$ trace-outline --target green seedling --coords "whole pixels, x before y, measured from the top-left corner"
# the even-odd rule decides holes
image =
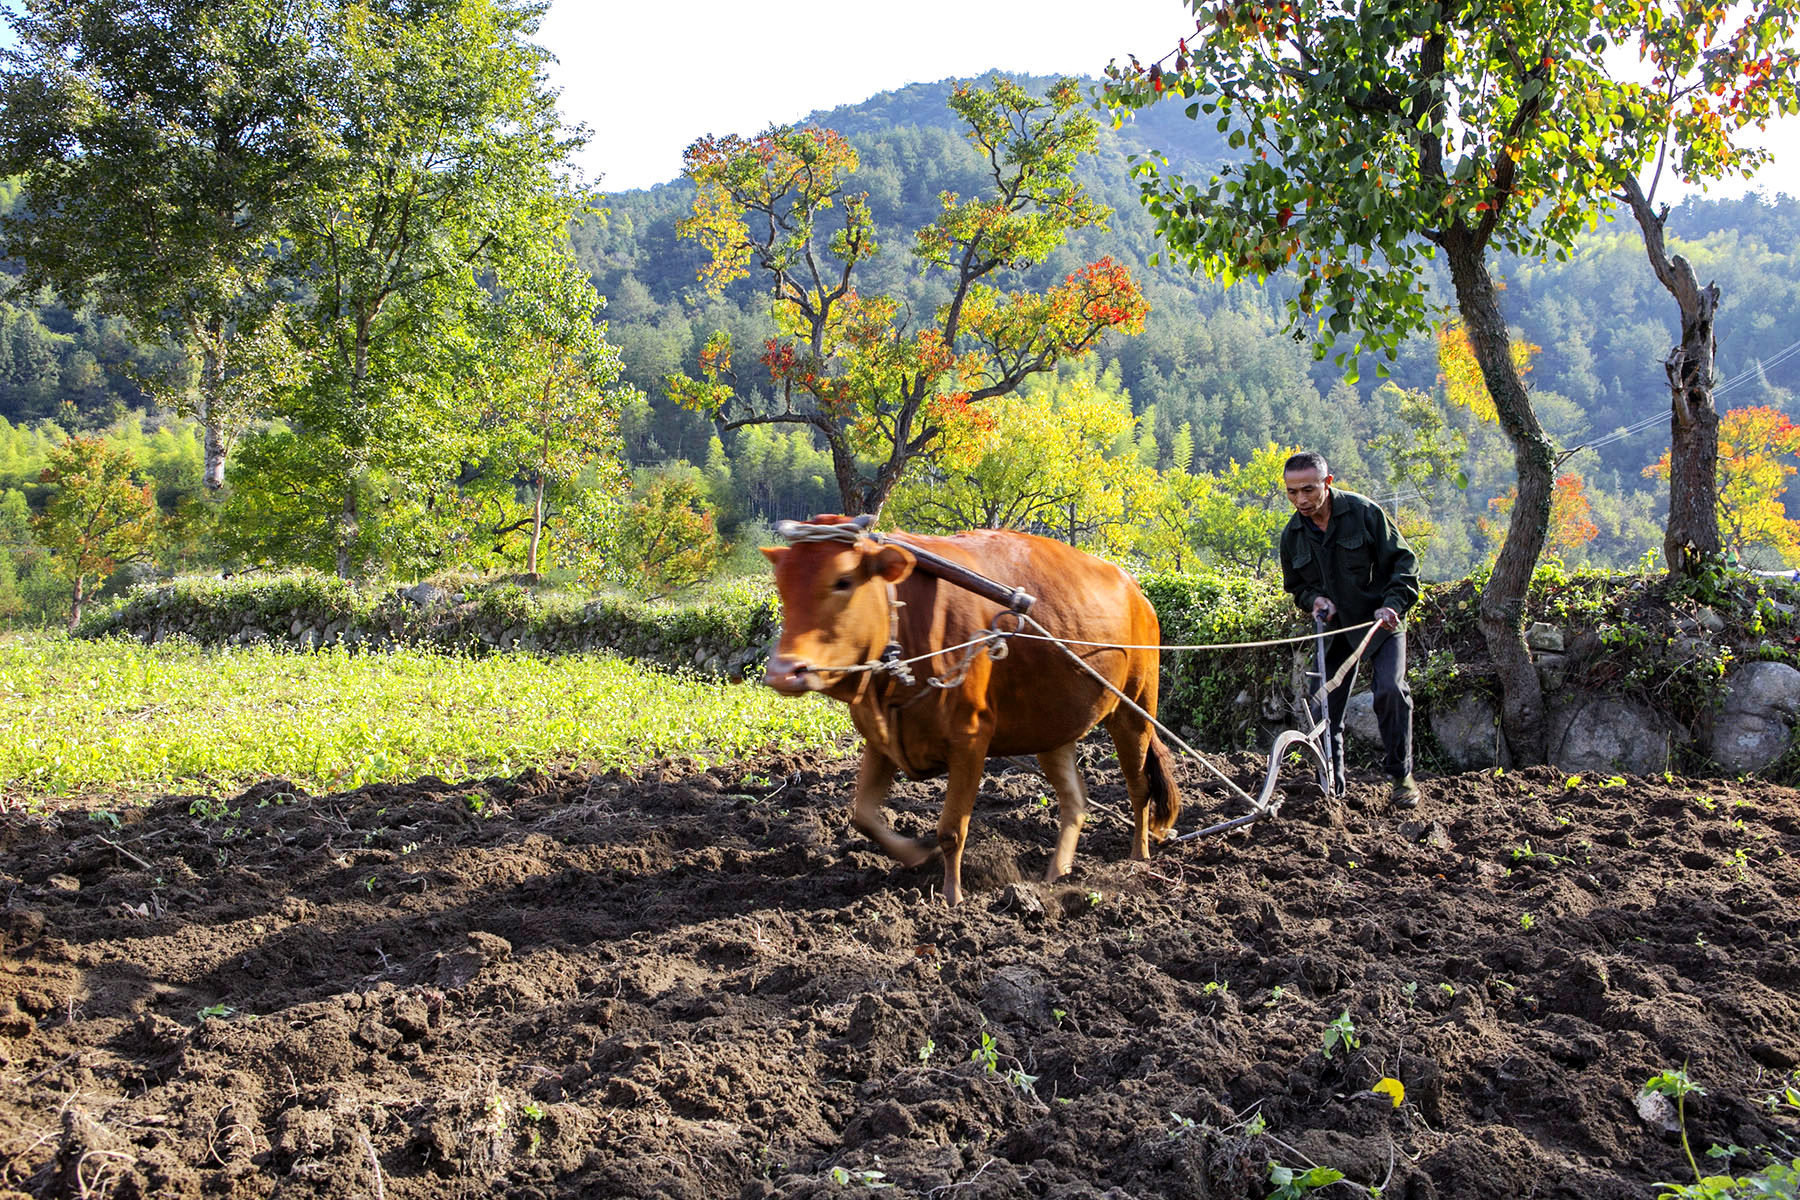
[[[894,1185],[886,1181],[886,1175],[883,1171],[868,1169],[852,1172],[842,1166],[830,1168],[830,1179],[839,1186],[848,1186],[853,1183],[869,1189],[892,1189]]]
[[[1052,1008],[1052,1016],[1059,1026],[1067,1016],[1066,1010],[1059,1008]]]
[[[1168,1130],[1168,1136],[1173,1139],[1179,1139],[1201,1128],[1193,1119],[1172,1111],[1170,1114],[1171,1124]]]
[[[1322,1036],[1322,1054],[1328,1059],[1332,1057],[1334,1051],[1340,1047],[1349,1050],[1359,1049],[1361,1042],[1347,1009],[1326,1026]]]
[[[122,819],[115,813],[108,810],[97,810],[89,813],[88,819],[94,824],[105,824],[116,830],[122,826]]]
[[[1301,1200],[1309,1194],[1344,1180],[1344,1173],[1331,1167],[1314,1167],[1301,1171],[1285,1166],[1276,1160],[1270,1160],[1268,1171],[1268,1181],[1275,1186],[1265,1200]]]
[[[1787,1161],[1771,1160],[1762,1170],[1738,1177],[1727,1175],[1702,1175],[1692,1153],[1685,1122],[1685,1098],[1689,1095],[1705,1095],[1704,1089],[1689,1079],[1684,1069],[1652,1076],[1639,1094],[1640,1105],[1644,1098],[1653,1093],[1673,1098],[1677,1106],[1677,1123],[1684,1151],[1695,1176],[1694,1184],[1659,1183],[1658,1200],[1792,1200],[1800,1195],[1800,1156]],[[1709,1159],[1726,1161],[1751,1152],[1733,1143],[1723,1147],[1713,1144],[1705,1154]],[[1800,1108],[1800,1094],[1791,1095],[1791,1101]]]
[[[1004,1074],[1005,1081],[1024,1094],[1035,1096],[1034,1085],[1039,1077],[1034,1075],[1027,1074],[1022,1068],[1014,1067]]]
[[[1764,1098],[1763,1104],[1772,1114],[1784,1106],[1800,1110],[1800,1070],[1795,1070],[1791,1075],[1788,1083],[1778,1092],[1772,1092]]]
[[[980,1036],[980,1045],[971,1052],[971,1060],[981,1065],[989,1074],[997,1074],[999,1069],[998,1064],[999,1053],[997,1043],[990,1034],[983,1032]]]
[[[1104,898],[1102,893],[1096,890],[1091,890],[1086,893],[1086,899],[1091,907],[1096,907],[1100,905]]]
[[[1677,1117],[1683,1149],[1698,1184],[1702,1178],[1690,1146],[1685,1124],[1685,1102],[1688,1095],[1705,1095],[1704,1089],[1689,1079],[1684,1068],[1677,1070],[1663,1072],[1649,1078],[1643,1086],[1641,1094],[1659,1094],[1675,1100],[1677,1107]]]
[[[1223,995],[1229,991],[1229,981],[1210,981],[1203,985],[1203,993],[1207,995]]]
[[[927,1063],[935,1052],[936,1048],[934,1039],[928,1038],[919,1048],[917,1052],[918,1058],[921,1063]]]
[[[1547,851],[1536,851],[1528,839],[1520,846],[1512,848],[1511,857],[1514,862],[1524,859],[1535,860],[1541,859],[1555,865],[1559,865],[1570,860],[1565,856],[1558,855]]]
[[[224,799],[202,797],[191,801],[188,814],[198,816],[205,820],[216,822],[233,819],[238,815],[236,811],[229,808]]]
[[[1536,923],[1536,919],[1532,913],[1528,912],[1520,913],[1519,922],[1522,930],[1529,933],[1534,927]]]
[[[546,1115],[545,1107],[534,1101],[526,1101],[521,1107],[521,1112],[524,1117],[533,1122],[541,1122]]]
[[[205,1007],[198,1011],[198,1019],[203,1020],[211,1018],[225,1019],[234,1015],[236,1011],[233,1007],[221,1002]]]

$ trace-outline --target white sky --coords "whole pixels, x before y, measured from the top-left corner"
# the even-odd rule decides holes
[[[1000,71],[1098,76],[1109,60],[1135,52],[1147,61],[1161,55],[1192,24],[1183,0],[1032,0],[908,0],[903,4],[871,4],[858,0],[777,0],[773,3],[715,0],[554,0],[539,38],[560,60],[550,70],[566,119],[587,124],[594,133],[580,165],[607,192],[643,188],[677,177],[684,148],[703,134],[747,133],[914,83]],[[1752,184],[1715,184],[1709,195],[1736,195],[1749,188],[1800,196],[1800,116],[1775,126],[1768,138],[1778,157]],[[0,13],[13,9],[18,0],[0,0]],[[0,46],[13,41],[0,21]]]
[[[992,69],[1040,75],[1100,75],[1110,58],[1136,53],[1147,61],[1158,57],[1193,25],[1181,0],[1031,0],[916,0],[877,4],[859,0],[789,0],[773,3],[714,0],[555,0],[538,38],[561,61],[552,71],[566,118],[586,123],[594,133],[581,165],[609,192],[645,187],[677,177],[684,148],[703,134],[745,134],[913,83],[980,74]]]
[[[871,4],[855,0],[794,0],[770,5],[721,0],[554,0],[538,39],[560,59],[550,73],[567,119],[586,123],[594,133],[580,165],[608,193],[646,187],[677,177],[684,148],[703,134],[745,134],[913,83],[999,70],[1040,75],[1100,75],[1109,60],[1135,53],[1146,62],[1158,57],[1193,25],[1182,0],[1033,0],[911,0],[904,4]],[[1730,197],[1751,188],[1800,196],[1800,118],[1789,118],[1771,132],[1777,158],[1750,184],[1714,184],[1708,195]],[[1679,200],[1665,182],[1658,200]]]

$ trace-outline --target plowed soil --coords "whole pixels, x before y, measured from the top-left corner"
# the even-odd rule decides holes
[[[972,835],[969,902],[951,912],[936,898],[937,868],[899,869],[846,826],[853,762],[824,756],[611,776],[537,775],[464,787],[430,779],[321,797],[267,782],[213,810],[173,797],[144,808],[5,818],[0,864],[0,1193],[38,1196],[719,1197],[890,1195],[949,1197],[1268,1197],[1270,1163],[1330,1166],[1387,1197],[1652,1197],[1657,1181],[1691,1178],[1676,1135],[1636,1103],[1646,1077],[1681,1067],[1706,1090],[1685,1112],[1694,1145],[1792,1150],[1800,1112],[1777,1098],[1800,1062],[1800,796],[1753,782],[1568,779],[1545,769],[1431,780],[1417,815],[1394,814],[1373,780],[1336,802],[1297,794],[1276,822],[1129,863],[1117,771],[1097,755],[1088,768],[1098,804],[1073,878],[1044,885],[1054,813],[1035,774],[994,763]],[[936,820],[937,784],[900,784],[891,811],[903,833],[924,834]],[[1231,810],[1187,762],[1185,829]],[[1369,1089],[1386,1075],[1404,1083],[1404,1104]],[[1325,1052],[1331,1022],[1354,1032]],[[1232,765],[1247,784],[1261,764]]]

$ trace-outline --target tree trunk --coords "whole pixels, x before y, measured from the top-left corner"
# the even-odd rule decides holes
[[[1515,763],[1537,764],[1545,760],[1545,713],[1541,684],[1523,635],[1524,607],[1531,578],[1546,542],[1552,497],[1555,456],[1512,359],[1509,334],[1485,260],[1484,250],[1469,231],[1458,228],[1445,232],[1444,241],[1460,312],[1502,428],[1514,448],[1518,492],[1500,553],[1479,602],[1478,621],[1502,688],[1502,729]]]
[[[370,337],[373,314],[359,309],[357,313],[349,393],[349,419],[353,422],[356,434],[345,466],[343,506],[337,522],[336,572],[339,578],[349,580],[352,576],[351,554],[360,532],[358,480],[367,458],[368,427],[363,405],[363,389],[367,380]]]
[[[339,579],[352,579],[351,553],[359,532],[359,514],[356,482],[353,470],[350,478],[346,479],[343,506],[338,521],[338,532],[336,554],[336,573]]]
[[[844,515],[853,516],[868,514],[878,517],[892,487],[883,487],[880,479],[870,479],[861,473],[852,448],[834,430],[825,429],[828,445],[832,455],[834,478],[839,488]]]
[[[79,623],[85,600],[85,577],[79,574],[74,579],[73,586],[72,605],[67,625],[67,631],[73,634]]]
[[[204,459],[203,482],[208,492],[216,492],[223,487],[225,472],[224,416],[222,396],[226,366],[222,327],[216,321],[203,338],[202,365],[196,414],[203,431]]]
[[[538,557],[544,522],[544,512],[545,478],[541,475],[535,479],[535,498],[534,511],[528,550],[526,573],[534,583],[539,579]]]
[[[1667,207],[1654,213],[1635,178],[1625,184],[1625,197],[1642,231],[1646,252],[1655,275],[1678,303],[1682,336],[1664,362],[1671,391],[1671,441],[1670,504],[1663,548],[1669,574],[1694,578],[1707,563],[1721,557],[1722,548],[1717,509],[1718,415],[1713,398],[1716,337],[1714,317],[1721,293],[1715,283],[1700,288],[1690,264],[1681,255],[1668,256],[1663,238]]]

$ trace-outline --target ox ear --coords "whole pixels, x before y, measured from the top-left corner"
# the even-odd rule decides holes
[[[789,552],[790,547],[780,546],[782,547],[760,547],[761,552],[773,566],[779,566],[782,556]]]
[[[899,583],[912,572],[916,561],[914,555],[903,547],[887,544],[870,555],[869,566],[871,573],[884,579],[890,583]]]

